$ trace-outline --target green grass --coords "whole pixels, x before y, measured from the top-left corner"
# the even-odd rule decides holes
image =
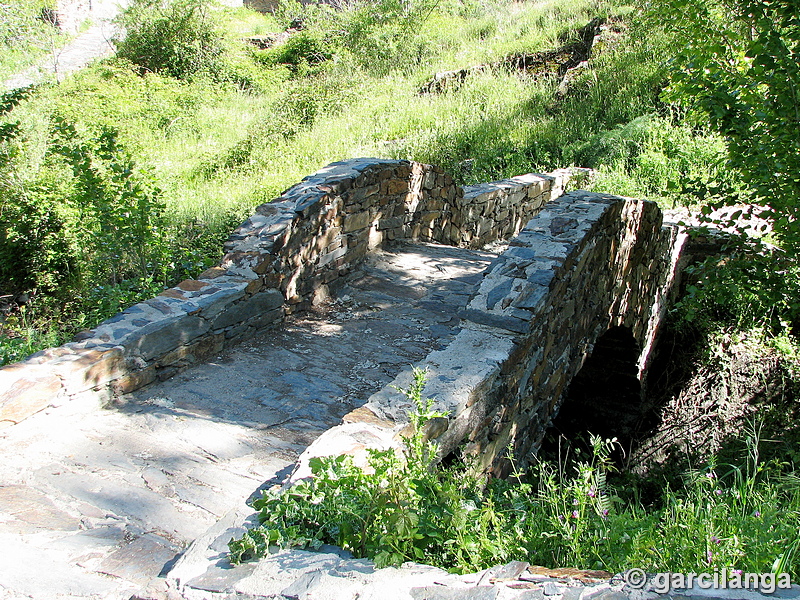
[[[237,40],[246,37],[277,33],[282,29],[276,20],[270,15],[266,15],[243,7],[235,8],[226,7],[222,9],[221,23],[223,29],[229,38],[233,40]]]
[[[410,159],[444,166],[462,185],[572,165],[593,167],[601,170],[600,190],[659,199],[666,204],[696,199],[688,192],[695,181],[720,175],[722,140],[673,120],[657,98],[664,82],[663,64],[669,53],[668,40],[657,32],[645,31],[630,7],[580,0],[521,3],[500,0],[490,3],[451,0],[430,6],[430,12],[407,14],[388,0],[376,6],[340,12],[288,3],[272,18],[243,9],[216,11],[226,54],[215,62],[213,73],[193,75],[181,80],[156,73],[142,73],[129,62],[112,58],[73,75],[58,86],[40,88],[33,97],[19,104],[4,121],[18,124],[20,134],[7,143],[9,182],[35,196],[55,178],[67,194],[71,187],[50,151],[53,123],[60,119],[73,123],[80,139],[91,139],[110,129],[143,176],[157,188],[166,223],[157,240],[165,246],[159,278],[132,274],[131,288],[144,293],[155,283],[172,286],[179,277],[191,277],[219,258],[221,249],[212,245],[256,207],[331,161],[362,156]],[[439,71],[498,61],[512,52],[543,50],[561,45],[561,39],[597,15],[627,14],[632,30],[624,42],[592,61],[593,68],[578,78],[565,98],[556,97],[554,82],[501,71],[471,76],[460,89],[437,95],[418,95],[419,86]],[[86,299],[54,312],[52,302],[37,301],[31,308],[31,325],[45,329],[56,313],[62,322],[91,326],[93,289],[113,289],[117,282],[96,273],[72,278],[73,297]],[[248,35],[278,31],[298,12],[304,15],[307,29],[293,46],[259,52],[240,41]],[[206,232],[200,245],[183,236],[199,228]],[[58,280],[59,273],[44,274],[44,281]],[[382,21],[382,9],[395,16]],[[75,264],[80,270],[85,251]]]
[[[161,183],[170,206],[181,212],[195,211],[209,217],[217,208],[224,213],[231,207],[254,206],[331,161],[361,155],[410,159],[439,164],[455,172],[466,184],[574,164],[619,169],[618,157],[588,157],[577,148],[593,135],[652,111],[653,107],[612,98],[641,95],[641,90],[616,89],[607,82],[597,86],[580,82],[580,99],[566,105],[553,102],[553,85],[506,73],[477,75],[457,92],[432,97],[415,94],[420,84],[436,72],[496,60],[513,51],[543,49],[558,45],[557,36],[586,23],[597,11],[593,2],[573,1],[568,3],[496,4],[479,11],[479,15],[431,15],[418,36],[437,42],[426,62],[376,78],[350,62],[348,56],[322,74],[302,80],[287,81],[288,71],[274,67],[267,72],[272,85],[260,93],[242,92],[229,85],[199,81],[188,83],[151,75],[141,78],[120,66],[102,66],[78,75],[48,96],[42,104],[55,104],[69,118],[90,123],[106,122],[120,128],[121,135],[134,150],[141,164],[149,166]],[[275,26],[271,21],[244,11],[227,14],[229,30],[239,35]],[[197,177],[198,169],[225,161],[249,135],[255,138],[251,154],[213,176]],[[271,139],[257,139],[259,127],[287,111],[296,126]],[[598,78],[610,80],[621,59],[615,56],[598,60]],[[582,114],[610,110],[599,105],[610,101],[620,104],[619,115]],[[298,125],[296,115],[305,115],[310,107],[314,115]],[[472,170],[463,173],[462,162],[471,158]]]

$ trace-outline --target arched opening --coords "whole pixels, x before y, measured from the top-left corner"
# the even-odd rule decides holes
[[[617,437],[625,454],[640,433],[652,427],[654,415],[643,405],[641,383],[638,378],[638,361],[641,350],[629,328],[617,326],[610,329],[598,339],[591,354],[571,382],[562,405],[553,421],[553,427],[545,440],[544,451],[556,450],[561,435],[572,444],[592,434],[607,438]]]

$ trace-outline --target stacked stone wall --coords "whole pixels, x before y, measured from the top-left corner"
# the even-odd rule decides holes
[[[662,228],[660,211],[655,203],[576,193],[555,202],[529,224],[489,274],[468,309],[500,320],[497,326],[518,333],[508,359],[499,364],[499,373],[474,405],[451,407],[455,417],[452,429],[442,441],[445,449],[450,451],[466,439],[465,453],[479,458],[479,468],[504,476],[510,465],[503,457],[510,443],[522,463],[538,447],[567,390],[568,385],[590,355],[598,338],[615,325],[627,328],[643,350],[640,361],[644,362],[662,315],[656,314],[663,306],[675,274],[674,249],[684,241],[673,227]]]
[[[224,247],[228,253],[220,266],[201,277],[210,278],[216,273],[234,272],[250,278],[260,274],[266,286],[281,289],[291,310],[304,309],[326,294],[327,286],[363,259],[368,252],[394,240],[417,240],[474,248],[513,235],[549,200],[560,195],[572,172],[564,170],[545,175],[530,174],[502,181],[461,188],[454,183],[452,177],[437,167],[406,161],[381,161],[374,159],[358,159],[332,164],[294,186],[273,202],[259,206],[254,215],[235,231]]]
[[[357,159],[331,164],[285,192],[274,201],[263,205],[229,237],[221,263],[193,280],[186,280],[154,298],[133,306],[96,327],[77,336],[74,342],[35,354],[24,361],[0,369],[0,424],[10,425],[54,403],[80,398],[106,402],[157,380],[163,380],[261,330],[278,325],[287,314],[309,307],[327,296],[329,285],[357,265],[369,252],[391,240],[412,239],[474,247],[513,234],[552,197],[560,195],[571,172],[561,171],[546,175],[529,175],[461,190],[440,168],[407,161]]]
[[[497,259],[461,316],[466,325],[449,347],[432,353],[419,365],[428,371],[428,382],[423,393],[435,401],[435,407],[450,414],[445,424],[435,422],[426,434],[438,442],[443,457],[460,447],[466,455],[475,457],[477,470],[502,476],[508,473],[509,463],[504,457],[510,444],[519,463],[523,465],[540,444],[573,376],[578,372],[601,335],[616,325],[628,329],[642,349],[639,364],[644,366],[676,277],[676,266],[686,236],[675,227],[662,227],[661,212],[654,203],[586,192],[573,192],[551,202],[511,241],[508,250]],[[405,371],[393,383],[371,397],[366,406],[347,416],[339,431],[328,431],[305,452],[293,479],[307,474],[306,460],[313,456],[351,450],[345,438],[363,439],[364,428],[380,448],[399,443],[412,404],[396,389],[409,387],[413,374]]]

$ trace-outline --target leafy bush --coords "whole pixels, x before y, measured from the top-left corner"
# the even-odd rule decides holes
[[[225,211],[220,210],[213,222],[204,222],[193,216],[188,218],[177,215],[167,215],[169,223],[166,229],[166,244],[167,250],[164,264],[166,285],[173,285],[183,280],[195,278],[203,271],[217,264],[224,254],[223,245],[233,230],[249,216],[249,210],[229,209]]]
[[[21,177],[17,164],[24,152],[19,123],[9,118],[14,108],[32,94],[29,88],[5,93],[0,101],[0,114],[9,119],[0,126],[0,288],[5,292],[20,293],[37,287],[46,293],[55,293],[61,285],[74,276],[77,258],[72,237],[70,233],[71,216],[58,200],[70,190],[61,173],[48,172],[45,176],[30,184]]]
[[[24,314],[7,317],[6,329],[14,329],[13,334],[9,336],[6,331],[0,330],[0,366],[22,360],[26,357],[42,349],[59,345],[68,341],[69,337],[55,330],[44,332],[37,328],[29,326]]]
[[[57,51],[70,37],[62,32],[53,24],[52,16],[54,3],[49,0],[7,0],[0,4],[0,80],[17,74],[34,64],[49,53]]]
[[[697,117],[708,122],[727,139],[730,165],[754,193],[763,210],[762,215],[772,221],[775,233],[787,252],[797,257],[800,252],[800,212],[797,201],[800,191],[800,147],[797,140],[800,123],[797,89],[800,84],[800,28],[797,21],[797,4],[795,0],[729,0],[721,4],[704,0],[671,0],[650,5],[648,9],[652,19],[661,20],[666,15],[682,14],[675,30],[677,54],[672,64],[670,97],[690,108]]]
[[[44,293],[60,295],[66,291],[70,281],[77,279],[76,272],[79,261],[75,246],[74,234],[70,227],[72,218],[60,205],[52,187],[43,182],[41,184],[3,194],[0,222],[0,284],[5,292],[19,292],[37,289]]]
[[[34,339],[43,342],[53,339],[46,333],[30,334],[41,320],[66,318],[61,328],[63,334],[92,320],[85,315],[92,315],[97,319],[107,318],[125,306],[124,302],[150,297],[162,289],[165,277],[163,210],[160,194],[119,143],[116,130],[102,127],[97,135],[81,133],[72,123],[56,118],[53,122],[45,155],[36,169],[23,175],[14,163],[11,147],[23,145],[23,141],[10,134],[4,138],[7,176],[0,181],[3,190],[0,223],[0,290],[15,293],[26,292],[32,298],[25,308],[26,319],[9,319],[4,325],[27,338],[24,343],[13,343],[14,347],[30,349]],[[17,350],[5,352],[6,359],[19,356]],[[77,318],[73,311],[83,315]]]
[[[231,82],[241,90],[261,94],[272,94],[276,92],[283,81],[287,78],[286,69],[280,68],[264,68],[258,56],[258,51],[247,48],[243,51],[235,52],[229,52],[225,57],[222,70],[215,78],[220,82]]]
[[[745,329],[758,326],[771,336],[780,335],[784,330],[800,332],[800,269],[797,262],[780,250],[766,248],[748,241],[732,238],[723,256],[710,257],[701,263],[687,267],[688,286],[685,293],[676,304],[675,309],[682,319],[706,332],[710,332],[724,326]]]
[[[323,63],[333,58],[338,49],[318,31],[300,31],[291,36],[285,43],[274,50],[274,62],[291,66],[293,72],[298,76],[306,76],[320,70],[318,67]]]
[[[261,55],[280,63],[293,65],[293,70],[300,75],[319,72],[321,67],[334,58],[356,65],[370,74],[383,75],[419,64],[428,56],[420,29],[438,4],[433,0],[406,2],[402,0],[356,1],[343,3],[342,10],[335,10],[327,4],[302,6],[293,0],[287,0],[279,5],[276,15],[288,28],[301,21],[305,30],[294,34],[284,45]]]
[[[442,414],[431,411],[432,401],[422,399],[421,393],[425,383],[425,373],[415,369],[413,385],[404,393],[417,405],[412,417],[413,435],[407,442],[407,450],[403,458],[393,450],[370,452],[369,464],[374,476],[355,466],[349,456],[310,460],[313,479],[298,483],[284,496],[277,494],[266,494],[253,505],[260,511],[262,526],[249,531],[239,540],[230,541],[231,561],[236,562],[267,554],[270,545],[277,544],[319,547],[323,543],[332,541],[360,556],[374,556],[379,565],[398,564],[408,559],[424,560],[429,545],[443,544],[448,512],[452,515],[457,506],[437,506],[438,520],[424,508],[451,501],[459,502],[456,480],[444,481],[429,468],[435,454],[433,447],[423,439],[422,429],[427,421]]]
[[[160,265],[163,251],[163,204],[160,200],[160,191],[149,180],[147,174],[137,170],[133,159],[118,142],[117,130],[105,128],[95,137],[82,138],[74,125],[62,120],[55,120],[51,152],[63,158],[72,169],[74,177],[73,195],[68,201],[79,216],[76,221],[83,257],[84,278],[93,283],[116,285],[124,279],[162,276]]]
[[[203,0],[173,0],[164,4],[159,0],[137,0],[123,13],[119,20],[125,29],[125,36],[116,40],[117,55],[139,66],[145,72],[163,73],[180,79],[188,79],[200,75],[215,75],[221,71],[224,51],[223,40],[208,12],[207,2]]]
[[[682,18],[670,29],[677,52],[671,61],[670,86],[664,97],[685,107],[690,121],[703,123],[725,137],[728,179],[718,177],[698,178],[692,187],[707,195],[703,213],[710,222],[713,210],[732,205],[728,219],[714,218],[714,225],[724,224],[741,234],[730,244],[728,260],[712,259],[694,268],[696,278],[680,305],[685,318],[705,328],[745,325],[755,323],[774,336],[784,328],[797,333],[800,322],[797,280],[800,256],[800,223],[797,198],[800,193],[800,152],[797,140],[800,118],[797,108],[797,90],[800,83],[800,30],[797,26],[797,7],[794,1],[729,0],[721,4],[699,0],[673,0],[646,5],[645,14],[656,30],[666,15],[681,14]],[[767,250],[746,237],[748,222],[739,218],[750,211],[771,223],[771,239],[781,246],[780,251]],[[733,178],[750,193],[744,198],[751,209],[743,210],[742,195],[728,184]]]

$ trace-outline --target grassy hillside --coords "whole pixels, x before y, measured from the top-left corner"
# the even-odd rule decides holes
[[[3,205],[0,247],[0,291],[6,300],[0,361],[16,360],[40,346],[52,344],[214,264],[227,233],[257,206],[331,161],[357,156],[410,159],[443,165],[465,184],[572,165],[599,169],[596,189],[659,200],[665,205],[694,204],[706,198],[710,180],[738,193],[734,175],[725,168],[725,141],[699,124],[684,122],[682,110],[661,100],[672,42],[635,7],[588,0],[525,2],[457,0],[354,2],[347,11],[286,1],[274,15],[265,16],[243,9],[216,9],[202,0],[176,0],[167,9],[136,1],[122,18],[130,33],[115,58],[102,61],[57,85],[6,96],[3,101],[0,165]],[[616,19],[620,33],[596,50],[587,67],[572,74],[567,85],[558,77],[506,68],[483,69],[441,94],[419,94],[420,87],[437,72],[501,62],[510,55],[551,50],[575,40],[579,29],[596,17]],[[282,46],[262,50],[242,40],[248,36],[275,33],[301,23],[302,27]]]

